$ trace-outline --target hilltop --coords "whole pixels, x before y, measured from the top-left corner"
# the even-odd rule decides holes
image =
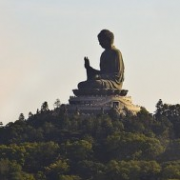
[[[47,102],[43,103],[40,110],[35,114],[29,113],[29,116],[26,120],[21,112],[18,120],[0,128],[0,179],[3,180],[110,180],[148,180],[171,180],[180,179],[180,156],[179,152],[180,148],[180,105],[170,105],[164,104],[161,100],[157,103],[155,115],[150,113],[143,107],[136,117],[130,114],[122,117],[117,117],[113,110],[108,114],[100,114],[92,116],[82,116],[78,114],[68,115],[65,106],[57,103],[54,110],[49,110]]]

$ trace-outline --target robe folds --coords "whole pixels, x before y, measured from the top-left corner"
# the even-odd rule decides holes
[[[123,83],[124,79],[124,69],[125,69],[123,60],[121,52],[116,48],[113,46],[112,48],[108,49],[107,49],[101,54],[100,61],[100,70],[93,69],[90,65],[87,69],[86,67],[87,75],[87,80],[79,83],[78,86],[79,89],[101,89],[99,90],[106,89],[116,89],[121,90],[122,88]]]

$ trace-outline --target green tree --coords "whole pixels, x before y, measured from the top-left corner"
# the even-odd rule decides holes
[[[31,112],[28,113],[28,118],[31,118],[33,115],[33,113]]]
[[[23,113],[20,113],[18,120],[20,121],[24,121],[25,119],[25,117]]]
[[[66,144],[64,144],[63,150],[64,148],[64,153],[66,153],[68,158],[69,158],[73,161],[79,161],[85,159],[89,159],[91,158],[92,150],[92,144],[89,142],[85,140],[78,140],[80,141],[70,142],[66,142]]]
[[[47,103],[46,101],[42,104],[41,108],[41,112],[45,112],[49,111],[48,101]]]
[[[163,152],[164,152],[164,149],[159,140],[158,140],[154,138],[150,138],[141,134],[137,134],[124,132],[122,133],[116,133],[110,136],[108,136],[106,140],[104,149],[106,150],[106,158],[110,159],[125,160],[129,160],[133,159],[134,160],[149,160],[154,159],[158,156]]]
[[[81,178],[79,176],[75,175],[60,175],[58,180],[81,180]]]
[[[51,180],[51,179],[56,180],[60,179],[60,176],[67,173],[69,170],[69,165],[67,161],[68,160],[60,160],[62,159],[58,160],[54,162],[47,167],[45,168],[46,172],[46,174],[47,178]]]
[[[130,180],[151,179],[155,180],[156,179],[159,177],[159,173],[161,172],[161,168],[159,164],[157,162],[153,161],[119,161],[111,160],[108,164],[106,174],[106,179],[109,180],[109,179],[114,180],[120,179],[123,180]]]
[[[162,170],[162,178],[167,179],[180,179],[180,163],[178,162],[170,162],[172,163],[165,164]]]
[[[6,159],[1,159],[0,162],[0,179],[3,180],[35,180],[33,175],[31,174],[26,173],[22,171],[22,167],[19,165],[14,161],[10,161]]]
[[[97,162],[95,162],[91,160],[82,160],[84,161],[79,161],[76,167],[76,171],[78,175],[79,174],[82,178],[83,179],[95,179],[99,180],[104,179],[106,167],[103,163]]]
[[[41,171],[42,171],[44,167],[48,166],[50,164],[55,161],[57,157],[59,154],[59,146],[57,143],[53,142],[41,142],[39,143],[25,143],[24,146],[26,150],[25,159],[24,168],[28,170],[28,172],[38,173],[36,172]]]
[[[60,100],[59,99],[56,99],[55,103],[54,101],[54,108],[56,109],[60,108],[61,104]]]

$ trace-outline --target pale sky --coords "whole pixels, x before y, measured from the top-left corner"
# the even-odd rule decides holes
[[[78,82],[86,80],[83,57],[88,56],[93,67],[99,69],[99,58],[103,50],[99,45],[97,39],[97,34],[104,28],[111,30],[115,36],[115,46],[121,50],[125,65],[125,82],[123,88],[129,90],[128,95],[132,97],[134,104],[146,107],[149,112],[154,112],[157,101],[161,98],[164,103],[173,104],[180,103],[180,14],[180,0],[92,0],[90,1],[80,0],[0,0],[0,119],[4,124],[17,120],[21,112],[27,117],[29,112],[36,113],[37,108],[40,108],[43,102],[47,101],[51,110],[56,99],[59,98],[62,103],[68,103],[69,96],[73,94],[71,89],[76,89]]]

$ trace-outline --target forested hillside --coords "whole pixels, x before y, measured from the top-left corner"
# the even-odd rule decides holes
[[[78,114],[70,115],[68,114],[64,105],[61,105],[57,102],[54,110],[49,110],[47,101],[43,103],[40,110],[35,114],[29,113],[29,117],[25,119],[23,114],[20,114],[19,119],[13,123],[10,123],[5,126],[0,127],[0,180],[176,180],[180,179],[180,105],[166,105],[160,99],[156,106],[156,110],[155,114],[150,114],[144,107],[135,117],[130,114],[124,117],[118,117],[113,111],[108,115],[104,114],[100,114],[96,116],[83,116]]]

